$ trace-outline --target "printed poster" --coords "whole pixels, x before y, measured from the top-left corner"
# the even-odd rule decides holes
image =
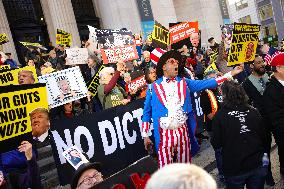
[[[122,59],[124,62],[136,59],[138,59],[138,54],[135,45],[127,45],[123,47],[118,47],[107,49],[101,49],[101,51],[103,62],[104,64],[113,63],[117,63],[119,59]]]
[[[172,25],[169,30],[170,34],[170,40],[171,44],[173,44],[188,38],[190,38],[191,34],[194,33],[198,33],[199,31],[198,26],[198,22],[183,22],[176,25]]]
[[[32,141],[32,125],[31,116],[34,112],[42,110],[48,111],[47,92],[45,84],[34,84],[30,85],[25,85],[17,86],[13,85],[1,87],[0,96],[0,153],[1,153],[15,149],[19,146],[21,142],[25,140]]]
[[[42,83],[46,83],[48,92],[48,99],[49,107],[52,108],[63,105],[70,102],[80,99],[87,96],[87,91],[88,91],[84,80],[79,67],[77,66],[71,68],[56,72],[39,77],[39,82]]]
[[[69,48],[72,44],[72,34],[60,29],[57,29],[56,40],[56,44],[58,45],[69,46]]]
[[[0,73],[0,86],[15,85],[31,84],[38,83],[38,80],[35,67],[33,66],[26,66],[26,67],[15,69],[8,70],[2,71]]]
[[[156,21],[155,22],[154,29],[152,33],[152,46],[156,48],[168,49],[167,48],[167,47],[170,43],[170,35],[169,30]]]
[[[255,24],[235,23],[234,22],[234,27],[232,39],[229,52],[228,59],[228,66],[232,66],[237,65],[241,63],[245,63],[251,61],[253,61],[255,57],[257,45],[259,39],[260,25]]]

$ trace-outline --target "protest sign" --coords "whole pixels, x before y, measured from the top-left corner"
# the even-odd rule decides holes
[[[28,66],[21,68],[17,69],[13,69],[0,72],[0,86],[14,85],[31,84],[38,83],[38,80],[35,67],[33,66]]]
[[[90,92],[92,96],[96,96],[97,92],[97,89],[100,84],[99,81],[99,74],[102,69],[106,67],[105,65],[102,65],[96,73],[92,78],[87,84],[88,91]]]
[[[8,36],[4,33],[0,34],[0,45],[4,44],[8,42],[9,42]]]
[[[31,85],[25,85],[17,86],[13,85],[1,87],[0,94],[0,153],[16,149],[20,144],[24,140],[32,141],[32,133],[31,135],[32,128],[31,124],[30,113],[39,108],[43,108],[47,110],[48,106],[47,101],[47,93],[46,89],[45,84],[35,84]]]
[[[154,29],[152,33],[152,46],[156,48],[168,49],[167,48],[167,47],[170,43],[170,39],[169,30],[156,21],[155,22]]]
[[[79,149],[75,146],[72,146],[62,153],[62,154],[65,158],[70,164],[71,165],[77,170],[80,166],[81,165],[85,163],[88,163],[89,162]]]
[[[170,35],[170,43],[173,44],[183,40],[189,38],[192,33],[197,33],[199,32],[198,27],[198,22],[184,22],[174,25],[172,23],[169,29]]]
[[[259,39],[260,25],[255,24],[235,23],[234,22],[234,27],[232,39],[229,52],[228,59],[228,66],[231,66],[247,62],[252,61],[254,60],[256,51],[257,45]]]
[[[20,42],[21,44],[28,48],[39,48],[43,50],[48,50],[40,44],[38,43],[24,42]]]
[[[136,162],[129,166],[123,170],[108,178],[101,183],[93,187],[93,189],[115,189],[113,188],[120,189],[139,189],[137,188],[143,189],[146,185],[152,174],[158,169],[157,162],[155,159],[149,156],[145,156],[147,157],[142,158]]]
[[[10,69],[10,65],[4,65],[0,66],[0,71],[5,71]]]
[[[48,94],[48,99],[49,107],[52,108],[71,102],[82,98],[87,96],[87,88],[79,67],[74,67],[67,69],[42,76],[38,78],[40,83],[45,83],[47,84]]]
[[[66,63],[68,65],[86,64],[87,64],[88,55],[88,51],[87,48],[69,48],[71,49],[66,49],[66,52],[68,60]]]
[[[215,62],[212,63],[205,69],[204,74],[205,75],[209,72],[213,70],[217,72],[218,72],[218,70]]]
[[[115,34],[119,35],[118,34],[125,36],[125,35],[132,36],[132,32],[130,30],[118,29],[96,29],[96,37],[99,38],[109,36],[113,36]]]
[[[144,99],[140,99],[123,106],[119,106],[95,113],[82,115],[68,119],[56,119],[51,122],[51,145],[59,176],[60,184],[64,185],[70,182],[75,170],[65,159],[62,155],[63,151],[72,146],[77,146],[83,153],[87,155],[91,162],[101,162],[102,166],[102,174],[107,177],[125,168],[134,162],[147,155],[147,151],[145,151],[143,138],[141,136],[143,108]],[[151,125],[150,132],[153,129]]]
[[[151,36],[153,31],[155,22],[153,21],[144,21],[142,22],[141,23],[142,32],[143,36],[143,40],[148,39],[149,36]],[[152,41],[152,40],[153,39],[149,40]]]
[[[97,29],[96,31],[98,46],[101,49],[106,49],[118,47],[123,47],[127,45],[134,45],[135,43],[131,31],[130,34],[122,31],[122,32],[112,32],[108,30],[99,30]],[[100,34],[104,31],[107,31],[102,34]]]
[[[60,29],[57,29],[56,40],[56,44],[60,45],[69,46],[69,48],[72,44],[72,34]]]
[[[89,30],[89,39],[88,41],[89,45],[87,47],[88,51],[92,52],[92,53],[96,51],[98,47],[96,32],[96,28],[95,28],[91,26],[87,25]]]
[[[122,59],[124,61],[128,61],[136,59],[138,59],[138,54],[135,45],[127,45],[123,47],[118,47],[107,49],[101,49],[101,52],[104,65],[105,64],[111,63],[115,63],[120,59]]]
[[[180,50],[181,49],[185,46],[189,49],[191,49],[194,47],[198,48],[198,50],[201,46],[201,40],[200,35],[201,37],[201,32],[198,28],[198,22],[180,22],[176,23],[169,23],[169,27],[171,30],[172,35],[170,35],[171,37],[171,48],[176,50]]]
[[[131,73],[131,81],[128,85],[127,83],[126,90],[126,92],[135,92],[139,89],[147,85],[147,83],[145,79],[145,76],[143,71],[135,71]]]

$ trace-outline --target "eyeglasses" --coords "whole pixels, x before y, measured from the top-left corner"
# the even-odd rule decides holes
[[[102,178],[103,176],[100,172],[96,172],[92,177],[85,177],[82,182],[79,183],[78,187],[79,189],[82,184],[83,184],[87,186],[92,186],[94,183],[99,182],[103,180]]]

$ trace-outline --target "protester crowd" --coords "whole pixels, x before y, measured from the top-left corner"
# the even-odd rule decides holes
[[[257,48],[257,54],[254,61],[245,64],[242,72],[234,77],[233,81],[226,81],[214,89],[208,89],[198,92],[200,96],[200,106],[193,99],[191,103],[203,109],[203,121],[197,123],[198,130],[195,134],[200,144],[202,140],[210,138],[215,154],[220,181],[225,183],[228,188],[244,188],[242,187],[261,189],[265,183],[271,186],[275,184],[271,171],[270,154],[272,133],[277,144],[280,164],[280,173],[284,176],[284,68],[284,54],[280,53],[274,57],[270,52],[279,50],[260,43]],[[90,94],[85,98],[51,109],[49,113],[39,110],[32,113],[33,136],[37,137],[37,125],[43,124],[48,125],[50,119],[70,118],[102,111],[117,106],[126,105],[138,99],[145,98],[148,86],[162,76],[156,73],[157,65],[157,52],[162,49],[155,49],[149,40],[145,40],[140,49],[141,58],[125,62],[121,59],[115,64],[108,64],[98,72],[103,64],[102,58],[99,51],[90,53],[86,64],[79,65],[81,72],[86,83],[90,81],[97,73],[99,74],[99,83],[96,96],[92,97]],[[212,36],[208,41],[210,47],[206,49],[198,48],[194,40],[199,40],[199,36],[193,36],[192,47],[183,46],[179,51],[183,58],[178,64],[178,75],[192,80],[199,80],[220,77],[234,69],[227,66],[228,48],[226,42],[226,36],[223,34],[219,45]],[[21,188],[41,188],[39,172],[36,162],[37,152],[35,145],[24,140],[16,151],[0,154],[0,188],[5,188],[9,183],[13,185],[21,185]],[[66,64],[67,58],[64,46],[60,45],[55,47],[51,45],[45,50],[34,47],[29,47],[25,56],[26,61],[18,64],[13,59],[11,53],[1,53],[0,65],[8,65],[12,68],[28,66],[34,66],[38,76],[70,68],[71,66]],[[152,177],[147,188],[178,188],[178,185],[182,185],[186,188],[217,188],[216,184],[211,177],[197,167],[188,165],[177,165],[166,170],[162,169]],[[78,169],[71,188],[88,188],[103,181],[100,165],[89,163]],[[131,76],[138,72],[144,73],[147,84],[135,91],[128,91],[128,85],[131,81]],[[19,83],[24,84],[25,78],[30,78],[31,81],[26,83],[32,83],[33,79],[28,72],[19,75]],[[82,47],[88,48],[89,42],[83,41]],[[218,69],[206,69],[214,63]],[[216,61],[211,55],[217,52]],[[196,174],[198,178],[194,178],[191,174]],[[188,177],[188,181],[181,181]],[[176,177],[176,181],[171,182]]]

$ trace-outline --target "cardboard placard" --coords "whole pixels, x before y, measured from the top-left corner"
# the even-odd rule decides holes
[[[87,96],[87,88],[79,67],[74,67],[67,69],[42,76],[38,78],[40,83],[46,83],[48,91],[48,99],[49,107],[52,108],[63,105],[70,102],[80,99]]]
[[[4,44],[8,42],[9,42],[9,40],[7,34],[3,33],[1,34],[0,35],[0,45]]]
[[[234,22],[234,27],[232,39],[229,52],[228,59],[228,66],[232,66],[237,65],[241,63],[245,63],[251,61],[253,61],[255,57],[257,45],[259,39],[260,25],[255,24],[235,23]]]
[[[88,91],[90,92],[92,96],[96,96],[97,92],[97,89],[100,84],[99,81],[99,74],[102,69],[106,67],[105,65],[102,65],[97,72],[87,84]]]
[[[144,143],[141,134],[142,120],[144,99],[140,99],[123,106],[119,106],[95,113],[82,115],[68,119],[56,119],[51,122],[51,145],[59,176],[60,184],[63,185],[70,183],[70,182],[75,170],[66,160],[62,155],[62,152],[74,145],[78,147],[81,151],[87,155],[90,162],[100,162],[102,165],[102,173],[106,178],[127,167],[141,158],[146,156],[147,152],[144,148]],[[150,132],[153,129],[151,125]]]
[[[171,44],[173,44],[183,40],[189,38],[192,33],[198,33],[199,31],[198,26],[198,22],[183,22],[176,25],[172,25],[169,30],[170,34],[170,40]]]
[[[170,43],[170,37],[169,30],[156,21],[155,22],[154,29],[152,33],[152,46],[156,48],[168,49],[167,48],[167,47]]]
[[[17,86],[13,85],[2,87],[1,86],[0,95],[0,153],[12,150],[17,148],[23,140],[32,141],[32,133],[31,119],[29,114],[33,111],[39,108],[48,109],[47,98],[47,92],[45,84],[34,84],[32,85],[25,85]]]
[[[17,69],[13,69],[2,71],[0,73],[0,86],[14,85],[31,84],[38,83],[38,80],[35,67],[33,66],[28,66],[21,68]]]
[[[66,49],[66,52],[68,60],[66,63],[66,65],[74,65],[83,64],[87,64],[87,60],[89,55],[88,56],[88,52],[87,48],[69,48],[71,49]]]
[[[127,61],[131,60],[138,59],[138,54],[135,45],[127,45],[123,47],[117,47],[109,49],[101,49],[101,52],[104,65],[105,64],[111,63],[115,63],[120,59],[124,60],[122,61]]]
[[[72,43],[72,34],[60,29],[57,29],[56,40],[56,44],[58,45],[62,45],[71,47]]]

